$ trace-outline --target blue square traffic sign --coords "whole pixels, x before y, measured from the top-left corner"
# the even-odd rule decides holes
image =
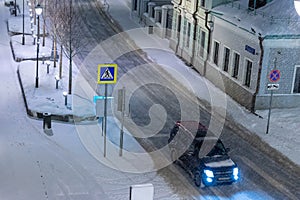
[[[116,83],[117,79],[117,64],[99,64],[98,67],[98,76],[97,80],[98,84],[112,84]]]

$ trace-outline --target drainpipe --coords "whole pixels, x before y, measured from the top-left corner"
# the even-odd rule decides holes
[[[261,79],[261,75],[262,67],[264,52],[263,42],[264,38],[259,35],[258,37],[260,49],[261,51],[259,63],[258,74],[257,82],[256,87],[255,94],[254,92],[251,104],[251,112],[253,113],[255,112],[255,108],[256,98],[259,91]]]
[[[177,41],[175,53],[176,53],[177,55],[179,46],[180,38],[180,32],[178,31],[178,27],[176,31],[177,37]],[[181,28],[181,23],[182,19],[181,14],[181,9],[179,9],[180,22],[179,25]],[[178,7],[182,5],[182,0],[180,0],[179,5],[178,3]],[[181,29],[180,30],[181,32]]]
[[[197,25],[197,21],[198,21],[196,17],[196,15],[198,11],[198,6],[199,0],[196,0],[196,9],[194,13],[193,14],[194,23],[193,38],[192,53],[191,60],[191,64],[193,64],[193,62],[195,54],[196,39]]]
[[[205,11],[205,27],[207,28],[208,32],[208,39],[207,54],[204,64],[203,72],[203,76],[207,75],[206,74],[207,65],[208,59],[210,55],[211,41],[211,35],[212,29],[209,27],[208,22],[208,15],[212,12],[210,11]]]

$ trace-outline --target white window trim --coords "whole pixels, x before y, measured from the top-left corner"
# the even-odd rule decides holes
[[[230,72],[231,58],[231,50],[228,46],[224,45],[223,46],[222,50],[223,48],[222,57],[222,65],[219,67],[221,68],[223,72],[229,73]],[[229,51],[228,66],[227,66],[228,68],[226,72],[224,69],[224,65],[225,61],[224,63],[225,59],[225,49],[226,47]]]
[[[294,68],[293,79],[292,83],[291,94],[300,94],[298,93],[294,93],[293,91],[294,89],[296,76],[297,68],[300,68],[300,65],[295,65]]]
[[[208,34],[206,30],[199,26],[199,37],[197,43],[198,47],[197,48],[197,54],[200,58],[204,59],[206,56],[206,52],[207,54],[206,50],[207,44],[206,45],[208,35],[206,34]],[[203,55],[202,57],[200,53],[201,51],[202,46],[201,48],[202,34],[202,32],[206,33],[205,34],[205,38],[203,39],[205,39],[204,44]]]
[[[212,56],[212,63],[218,67],[219,68],[220,68],[219,64],[220,66],[220,57],[221,49],[221,45],[220,41],[216,40],[213,40],[212,51],[213,49],[212,53],[213,51]],[[217,65],[214,61],[215,51],[215,42],[219,44],[218,60]]]
[[[230,72],[231,77],[238,80],[239,78],[240,73],[241,69],[241,54],[238,52],[234,50],[232,52],[231,60],[231,64],[230,66],[231,68],[229,72]],[[239,55],[239,67],[238,71],[237,76],[236,78],[233,77],[234,73],[234,63],[235,65],[234,61],[235,57],[234,56],[235,54]]]
[[[192,23],[188,20],[187,19],[187,23],[186,27],[187,25],[186,32],[186,38],[185,47],[189,49],[190,48],[192,44],[191,43],[192,28]]]
[[[246,57],[244,58],[243,73],[242,84],[246,87],[251,88],[252,76],[253,72],[252,74],[253,70],[253,60],[250,59]],[[252,67],[250,77],[250,85],[248,86],[245,85],[246,78],[247,72],[247,61],[250,61],[252,63]]]

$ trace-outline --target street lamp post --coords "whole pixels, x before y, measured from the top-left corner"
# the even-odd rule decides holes
[[[38,67],[39,55],[39,51],[40,35],[40,30],[39,21],[40,23],[39,17],[42,13],[42,8],[38,3],[36,7],[35,6],[35,10],[37,17],[38,22],[37,31],[37,54],[36,69],[36,81],[35,86],[37,89],[39,84],[38,81],[39,77],[38,76]]]

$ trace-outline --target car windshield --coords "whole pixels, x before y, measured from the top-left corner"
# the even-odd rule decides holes
[[[226,150],[223,144],[220,140],[205,140],[203,141],[202,141],[198,147],[198,148],[200,147],[201,148],[196,151],[200,151],[198,153],[199,158],[206,157],[208,156],[209,157],[219,156],[226,155]]]
[[[223,144],[221,143],[223,142],[218,141],[217,142],[210,152],[206,155],[210,157],[215,156],[222,155],[226,155],[226,150]]]

